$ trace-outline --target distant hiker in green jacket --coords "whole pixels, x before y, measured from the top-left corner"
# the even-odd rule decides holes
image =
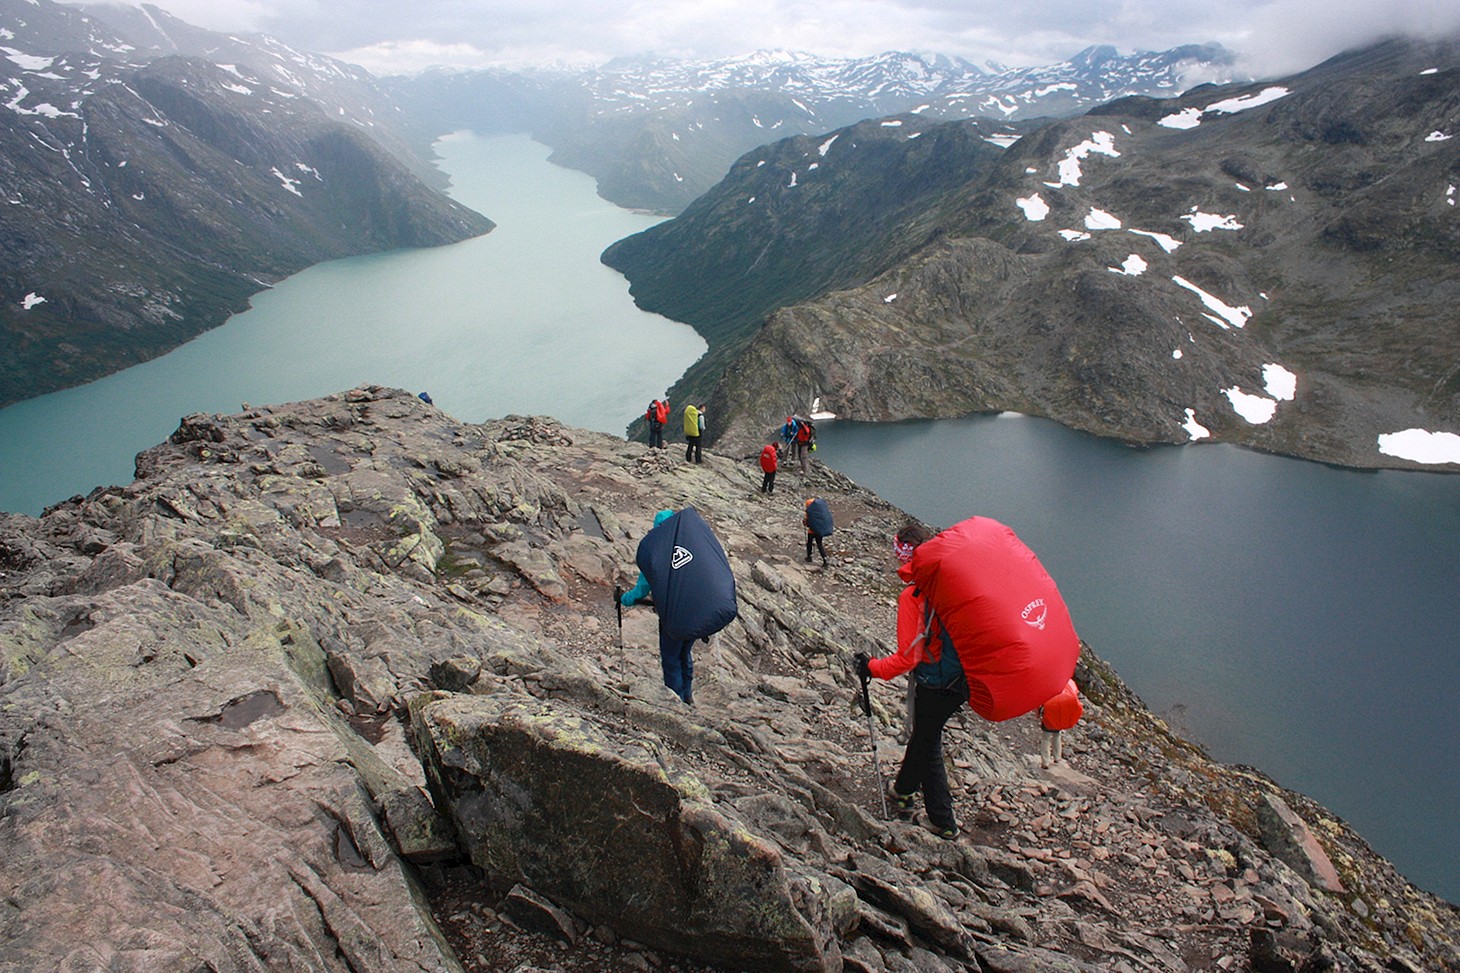
[[[702,463],[702,455],[701,442],[705,426],[705,408],[703,404],[698,406],[691,404],[686,406],[684,413],[683,427],[687,445],[686,452],[686,462]]]

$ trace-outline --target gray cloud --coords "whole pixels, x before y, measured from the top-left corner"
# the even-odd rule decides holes
[[[1250,72],[1261,77],[1305,68],[1344,49],[1393,33],[1438,34],[1460,32],[1460,5],[1453,0],[1233,0],[1050,0],[1022,5],[1001,0],[637,0],[608,4],[596,0],[355,0],[161,0],[158,4],[188,22],[216,29],[265,31],[296,47],[340,56],[382,73],[416,70],[436,62],[467,66],[561,62],[599,64],[615,56],[648,53],[717,58],[762,49],[804,50],[830,56],[857,56],[897,49],[944,53],[1014,66],[1057,62],[1092,44],[1111,44],[1121,49],[1163,49],[1186,43],[1219,42],[1248,56]]]

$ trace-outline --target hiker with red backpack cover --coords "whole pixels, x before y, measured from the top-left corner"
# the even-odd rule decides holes
[[[649,431],[649,448],[665,448],[663,433],[669,414],[669,404],[667,400],[654,399],[646,410],[645,417]]]
[[[941,754],[942,725],[966,701],[983,719],[1002,721],[1028,713],[1051,700],[1071,678],[1081,648],[1067,609],[1054,583],[1035,556],[1007,526],[988,518],[973,517],[930,537],[922,526],[909,523],[894,540],[899,576],[908,583],[898,600],[898,653],[881,659],[855,657],[860,677],[892,678],[912,669],[916,681],[912,735],[892,795],[900,810],[910,812],[916,792],[922,790],[929,828],[946,839],[958,835]]]
[[[1047,769],[1052,763],[1056,764],[1062,762],[1062,732],[1073,728],[1083,715],[1083,705],[1080,700],[1077,684],[1071,678],[1060,692],[1039,708],[1041,727],[1041,767]]]

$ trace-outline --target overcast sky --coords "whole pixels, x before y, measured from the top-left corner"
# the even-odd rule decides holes
[[[1460,31],[1460,0],[1025,0],[682,0],[155,0],[156,5],[193,24],[220,30],[265,32],[299,49],[335,55],[379,73],[409,73],[437,63],[468,67],[502,64],[514,66],[560,62],[596,66],[615,56],[648,53],[711,59],[765,49],[806,51],[832,57],[864,56],[894,49],[959,55],[981,63],[991,60],[1013,67],[1058,62],[1092,44],[1111,44],[1124,51],[1165,49],[1186,43],[1218,42],[1249,57],[1248,73],[1261,77],[1304,69],[1343,49],[1396,32],[1430,35]]]

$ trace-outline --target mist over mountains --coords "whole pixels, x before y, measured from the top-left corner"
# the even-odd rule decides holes
[[[409,115],[437,131],[466,124],[479,131],[529,131],[553,149],[552,161],[594,175],[601,195],[622,206],[675,214],[717,183],[737,157],[755,147],[788,136],[827,132],[866,119],[908,112],[930,119],[985,117],[992,122],[987,135],[1012,141],[1036,118],[1069,115],[1125,95],[1167,96],[1199,82],[1232,80],[1237,59],[1218,44],[1122,55],[1110,46],[1092,47],[1061,63],[1032,68],[980,67],[959,58],[894,51],[857,59],[829,59],[804,53],[768,51],[710,62],[652,57],[620,59],[590,71],[436,71],[386,81]]]

